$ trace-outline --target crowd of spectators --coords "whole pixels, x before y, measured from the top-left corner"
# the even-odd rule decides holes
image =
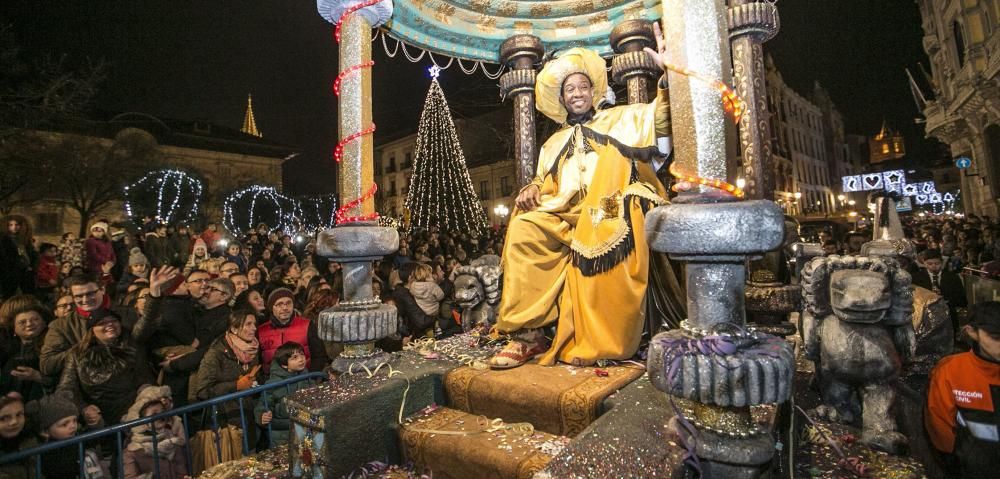
[[[67,232],[58,245],[36,242],[28,220],[14,215],[4,219],[0,242],[0,364],[0,455],[84,432],[288,378],[306,371],[324,371],[340,350],[318,339],[317,315],[340,302],[343,279],[340,265],[316,254],[313,238],[280,234],[264,225],[237,237],[227,236],[211,223],[198,233],[184,225],[144,224],[138,233],[129,233],[102,220],[93,223],[85,240]],[[480,236],[431,230],[402,234],[398,252],[376,263],[371,281],[376,297],[396,305],[400,313],[399,331],[379,344],[384,350],[398,350],[415,337],[448,335],[460,331],[459,312],[451,299],[457,267],[485,254],[499,254],[504,230],[492,229]],[[189,473],[181,460],[189,432],[167,419],[134,431],[123,449],[125,477],[143,477],[153,466],[148,428],[155,427],[161,444],[160,477],[183,477]],[[243,415],[237,401],[219,406],[219,422],[238,426],[245,420],[249,445],[267,446],[265,431],[271,430],[271,444],[287,440],[288,414],[280,400],[284,390],[266,404],[244,400]],[[104,477],[118,463],[109,457],[114,445],[84,454],[86,477]],[[48,478],[76,474],[79,462],[75,447],[51,453],[65,455],[59,463],[65,470],[43,470]],[[31,462],[0,465],[0,473],[22,478],[35,465]]]

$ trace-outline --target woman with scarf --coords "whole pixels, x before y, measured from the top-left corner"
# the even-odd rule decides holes
[[[124,479],[151,479],[155,477],[162,479],[182,479],[189,476],[186,455],[187,439],[182,420],[179,416],[172,416],[132,428],[130,440],[123,454]],[[135,402],[130,408],[124,419],[130,421],[153,416],[172,409],[173,403],[169,386],[150,386],[141,390]],[[156,458],[154,462],[154,430],[156,445]],[[155,476],[157,469],[157,461],[159,475]]]
[[[210,345],[200,364],[194,384],[195,393],[198,400],[207,400],[223,395],[248,389],[257,384],[260,370],[259,345],[256,337],[257,327],[257,318],[254,312],[246,310],[235,310],[229,315],[227,331]],[[225,423],[242,428],[239,401],[230,401],[220,406],[220,426]],[[252,398],[244,398],[242,402],[249,434],[248,439],[250,445],[256,444],[252,413],[254,406]]]
[[[107,426],[118,424],[130,406],[134,403],[139,387],[144,384],[151,384],[153,379],[146,357],[145,348],[140,346],[135,339],[144,337],[147,322],[141,319],[135,326],[132,334],[123,328],[120,316],[107,309],[97,309],[86,318],[86,332],[81,342],[72,348],[66,356],[66,363],[56,390],[70,394],[82,409],[86,419],[102,416]]]

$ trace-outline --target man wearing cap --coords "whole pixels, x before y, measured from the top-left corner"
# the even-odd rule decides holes
[[[931,373],[925,417],[925,423],[932,447],[944,455],[948,477],[967,478],[994,477],[1000,468],[1000,385],[1000,302],[992,301],[974,305],[970,310],[969,324],[962,329],[973,343],[973,350],[944,357]]]
[[[656,147],[656,138],[670,135],[669,97],[663,79],[654,102],[596,110],[608,88],[605,60],[593,51],[574,47],[546,64],[538,75],[535,88],[537,109],[564,127],[552,135],[540,149],[535,179],[518,193],[501,260],[505,276],[495,332],[511,334],[513,340],[489,362],[496,369],[514,368],[541,354],[540,364],[551,365],[558,361],[585,366],[602,359],[627,359],[637,351],[643,327],[642,311],[649,273],[649,254],[644,235],[644,212],[665,202],[666,193],[650,162],[662,159]],[[647,49],[657,65],[665,64],[665,44],[657,25],[656,32],[659,53]],[[550,348],[540,328],[557,323],[555,336]]]
[[[270,371],[269,366],[275,352],[279,347],[287,342],[292,341],[302,345],[309,369],[313,371],[322,370],[328,361],[322,341],[318,337],[317,325],[313,322],[297,313],[294,308],[294,293],[286,288],[278,288],[269,294],[266,305],[268,320],[257,329],[257,336],[259,341],[263,370]]]

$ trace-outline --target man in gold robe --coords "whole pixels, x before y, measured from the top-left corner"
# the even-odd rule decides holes
[[[545,65],[535,81],[536,104],[539,111],[564,126],[540,148],[536,178],[519,192],[502,254],[504,281],[495,332],[511,334],[512,341],[489,361],[493,369],[512,369],[540,355],[540,364],[551,365],[557,361],[584,366],[602,359],[620,360],[632,357],[638,348],[644,324],[644,302],[649,272],[649,253],[644,234],[644,213],[654,206],[665,203],[666,193],[650,162],[659,157],[655,138],[670,136],[669,97],[662,78],[656,99],[652,103],[620,106],[602,110],[596,110],[608,87],[605,61],[593,51],[574,47]],[[550,347],[541,328],[556,322],[556,334]],[[657,28],[660,54],[646,49],[662,65],[663,40]]]

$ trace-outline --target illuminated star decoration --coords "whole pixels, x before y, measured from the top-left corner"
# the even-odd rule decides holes
[[[428,69],[431,79],[436,80],[437,80],[439,76],[442,69],[438,66],[436,64],[434,65],[433,65]]]

